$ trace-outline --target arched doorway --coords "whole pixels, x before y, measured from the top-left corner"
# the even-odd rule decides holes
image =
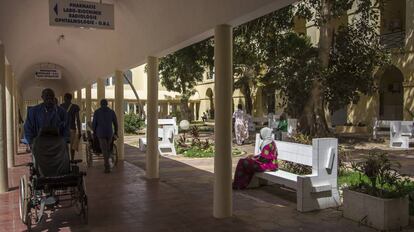
[[[379,118],[383,120],[403,120],[403,107],[404,101],[403,85],[404,77],[402,73],[396,66],[391,66],[386,69],[382,75],[380,80],[379,91]]]
[[[206,92],[206,96],[209,98],[210,104],[209,116],[210,119],[214,119],[214,98],[213,100],[214,95],[212,89],[210,88],[208,88]]]

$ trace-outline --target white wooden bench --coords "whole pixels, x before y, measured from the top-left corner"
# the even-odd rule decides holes
[[[176,122],[176,118],[171,118],[173,119],[158,119],[158,127],[159,125],[158,132],[159,143],[158,147],[159,153],[162,155],[169,154],[176,155],[176,150],[174,144],[174,136],[179,134],[178,133],[178,127]],[[146,137],[144,138],[140,138],[139,141],[139,149],[142,151],[146,151],[147,139]]]
[[[412,136],[413,125],[413,121],[391,121],[390,126],[390,147],[393,148],[401,148],[408,149],[409,147],[409,141]]]
[[[376,139],[380,134],[380,130],[381,128],[385,128],[389,130],[389,132],[385,132],[390,135],[390,147],[393,148],[409,148],[409,141],[412,136],[413,138],[413,131],[414,127],[413,125],[414,121],[402,121],[380,120],[374,120],[373,131],[373,138]]]
[[[304,212],[332,207],[336,207],[340,205],[340,200],[337,181],[338,165],[338,142],[336,138],[319,138],[312,141],[313,145],[306,145],[280,141],[276,141],[276,145],[278,150],[278,160],[288,161],[312,167],[312,174],[308,175],[299,175],[281,170],[260,173],[256,173],[249,186],[250,187],[258,187],[263,179],[267,182],[279,184],[296,190],[297,200],[297,211]],[[255,154],[259,153],[258,147],[261,142],[260,137],[256,136],[256,145]]]

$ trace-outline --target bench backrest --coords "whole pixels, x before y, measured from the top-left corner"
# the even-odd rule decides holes
[[[178,135],[178,128],[176,118],[174,117],[175,118],[167,119],[158,119],[158,136],[159,138],[163,138],[164,132],[163,127],[172,126],[174,129],[174,135]],[[147,121],[145,121],[145,124],[147,124]]]
[[[328,175],[332,176],[337,177],[338,153],[338,142],[336,138],[319,138],[312,140],[312,145],[307,145],[295,143],[280,141],[275,141],[278,152],[278,160],[288,161],[309,166],[312,166],[312,175]],[[255,156],[261,152],[259,147],[262,141],[259,134],[256,134],[256,139]]]
[[[312,147],[311,145],[307,145],[295,143],[281,141],[275,140],[276,145],[278,152],[278,159],[280,160],[289,161],[309,166],[312,166]],[[256,134],[255,155],[259,154],[260,152],[260,146],[263,140],[260,138],[260,134]]]
[[[374,128],[391,128],[391,124],[394,122],[402,122],[400,123],[404,126],[413,126],[414,121],[405,121],[389,120],[375,120],[374,123]]]
[[[374,123],[373,130],[373,134],[374,138],[375,138],[380,128],[389,128],[390,130],[390,136],[391,140],[394,138],[400,137],[402,135],[412,135],[412,134],[414,127],[414,121],[401,121],[381,120],[376,120]]]
[[[411,121],[391,121],[390,126],[390,134],[391,138],[395,137],[399,137],[402,135],[411,135],[413,130],[413,122]]]

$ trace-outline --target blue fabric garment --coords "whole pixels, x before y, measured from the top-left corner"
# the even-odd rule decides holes
[[[92,125],[93,132],[95,133],[98,138],[106,138],[111,139],[114,133],[117,135],[118,133],[118,126],[117,119],[116,115],[114,111],[108,107],[104,106],[106,107],[101,107],[94,112],[93,120]]]
[[[30,145],[33,143],[33,139],[37,136],[41,128],[46,126],[55,127],[59,129],[59,134],[63,136],[67,142],[69,139],[69,133],[68,120],[66,111],[62,107],[56,106],[50,110],[48,110],[43,103],[38,105],[37,105],[28,109],[27,117],[24,125],[24,129],[25,137]]]

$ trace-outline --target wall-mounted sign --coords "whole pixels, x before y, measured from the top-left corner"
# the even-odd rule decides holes
[[[41,80],[42,80],[49,79],[47,80],[54,79],[61,79],[61,71],[57,69],[43,68],[39,69],[35,72],[35,78]]]
[[[110,29],[114,29],[114,5],[108,4],[102,4],[95,2],[80,1],[70,0],[49,0],[49,24],[52,26],[67,26],[80,27],[91,28]]]

